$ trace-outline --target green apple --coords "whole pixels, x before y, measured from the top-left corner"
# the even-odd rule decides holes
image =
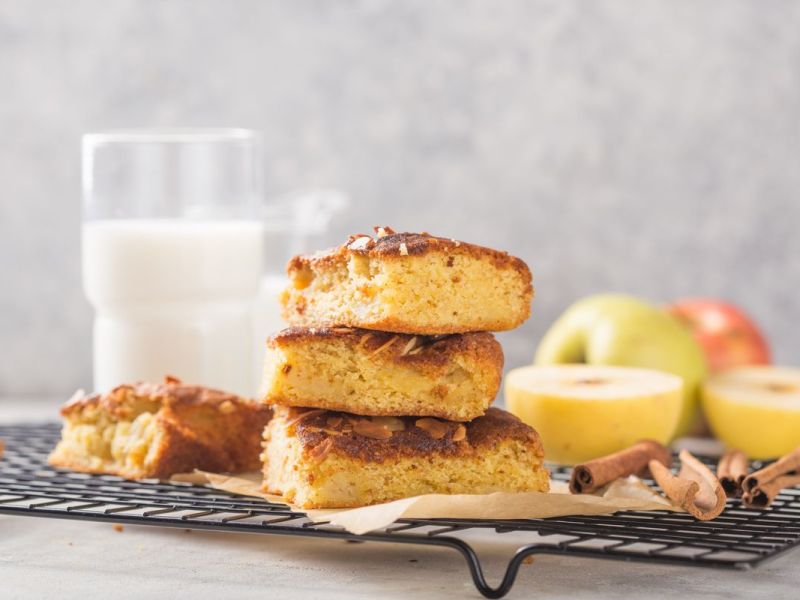
[[[684,401],[674,438],[685,435],[695,422],[698,412],[699,386],[708,371],[703,351],[690,332],[678,319],[662,310],[632,296],[616,294],[601,294],[588,297],[573,304],[556,321],[544,336],[536,352],[534,363],[539,365],[581,363],[596,365],[614,365],[655,369],[681,376],[684,382]]]

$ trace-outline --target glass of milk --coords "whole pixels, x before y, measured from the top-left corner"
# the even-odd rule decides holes
[[[335,217],[346,210],[350,203],[349,197],[341,191],[331,188],[313,188],[294,191],[274,199],[264,205],[265,247],[265,269],[257,296],[253,342],[254,370],[256,382],[260,380],[264,369],[264,359],[267,338],[285,327],[279,298],[280,294],[289,283],[286,274],[286,265],[291,256],[325,247],[327,243],[323,239]]]
[[[82,147],[83,183],[82,264],[85,293],[95,310],[93,366],[95,391],[105,391],[123,382],[160,381],[167,373],[190,383],[198,383],[250,396],[255,393],[252,338],[254,304],[261,280],[265,233],[261,219],[261,189],[259,145],[256,133],[240,129],[156,130],[111,131],[84,135]]]

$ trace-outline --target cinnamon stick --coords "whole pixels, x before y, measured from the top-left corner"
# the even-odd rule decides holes
[[[716,476],[702,463],[687,451],[683,449],[679,455],[681,462],[681,467],[677,476],[661,463],[655,460],[650,461],[649,467],[655,479],[668,498],[699,520],[710,520],[718,517],[725,508],[726,500],[725,492]]]
[[[748,508],[766,508],[772,503],[779,492],[784,489],[800,485],[800,475],[784,475],[771,480],[766,483],[756,486],[751,490],[744,493],[743,498],[744,505]]]
[[[0,459],[2,458],[4,451],[5,445],[3,441],[4,440],[0,440]]]
[[[800,474],[800,445],[792,451],[782,457],[775,462],[751,474],[744,479],[742,486],[745,493],[752,492],[757,487],[762,487],[767,483],[779,477],[786,475],[793,475]]]
[[[643,474],[651,461],[655,461],[667,467],[671,465],[671,452],[661,444],[653,440],[641,440],[625,450],[574,466],[569,486],[570,491],[574,494],[591,493],[613,481],[619,478],[634,474]]]
[[[742,483],[748,473],[748,459],[743,451],[736,449],[731,449],[721,457],[717,467],[717,476],[728,498],[734,498],[742,495]]]

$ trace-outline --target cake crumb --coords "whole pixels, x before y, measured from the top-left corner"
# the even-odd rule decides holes
[[[114,523],[113,528],[115,531],[120,533],[124,531],[124,526],[121,524],[115,524]]]

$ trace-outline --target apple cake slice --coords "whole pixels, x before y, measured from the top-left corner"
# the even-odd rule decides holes
[[[365,417],[325,410],[276,407],[274,417],[264,432],[264,491],[282,494],[286,501],[307,509],[355,507],[430,493],[455,494],[483,494],[496,492],[549,491],[549,475],[544,467],[541,441],[536,431],[510,414],[497,408],[490,408],[485,415],[467,423],[458,423],[426,417]]]
[[[199,469],[220,472],[233,472],[258,469],[260,465],[261,435],[271,416],[271,408],[231,394],[199,386],[185,385],[169,377],[165,384],[148,384],[120,385],[106,394],[85,396],[80,392],[63,407],[61,413],[65,420],[61,439],[49,458],[50,465],[77,471],[118,475],[129,479],[166,478],[174,474]]]
[[[492,334],[484,332],[428,337],[345,328],[299,328],[285,329],[270,338],[266,355],[263,396],[266,403],[290,406],[320,408],[373,416],[433,416],[456,421],[467,421],[484,414],[496,396],[502,375],[503,355],[501,347]]]
[[[340,325],[392,332],[424,335],[509,330],[518,326],[528,318],[533,294],[530,271],[523,261],[503,252],[423,233],[396,233],[388,228],[376,228],[377,236],[353,235],[343,246],[312,255],[294,257],[286,268],[291,281],[282,296],[285,319],[294,326]]]

